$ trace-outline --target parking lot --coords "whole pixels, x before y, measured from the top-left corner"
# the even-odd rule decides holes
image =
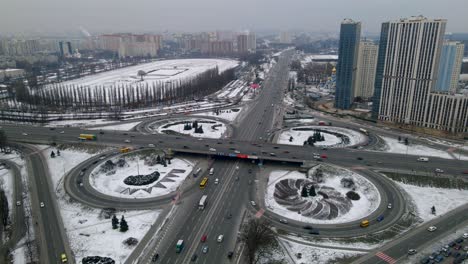
[[[439,248],[436,248],[431,254],[427,254],[421,257],[419,263],[423,264],[442,263],[447,264],[451,263],[460,264],[465,262],[463,261],[468,259],[468,233],[466,233],[454,239],[453,239],[445,245]]]

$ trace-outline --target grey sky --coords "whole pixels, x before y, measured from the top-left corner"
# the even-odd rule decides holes
[[[0,0],[0,33],[8,33],[39,32],[37,33],[76,31],[82,26],[92,32],[134,32],[174,30],[183,31],[194,31],[224,29],[240,30],[245,29],[259,30],[268,29],[277,29],[281,30],[298,29],[313,31],[338,31],[340,21],[347,17],[362,21],[364,32],[379,32],[381,22],[421,14],[431,18],[448,18],[448,32],[468,32],[468,0],[336,0],[332,1],[308,0],[171,0],[164,1],[155,0]]]

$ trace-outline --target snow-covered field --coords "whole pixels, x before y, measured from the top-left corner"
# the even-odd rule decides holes
[[[137,75],[138,71],[142,70],[147,73],[144,77],[143,84],[149,85],[156,81],[164,80],[165,81],[170,81],[191,78],[210,69],[217,67],[221,73],[226,70],[237,66],[239,62],[234,60],[214,59],[180,59],[178,60],[165,60],[152,62],[96,74],[73,80],[61,83],[62,85],[69,86],[98,87],[104,87],[117,86],[123,84],[142,83],[139,76]]]
[[[94,150],[92,154],[82,150],[72,149],[60,150],[61,155],[54,158],[50,158],[50,151],[55,150],[46,146],[39,146],[44,152],[56,192],[57,199],[63,221],[70,243],[71,248],[76,258],[75,262],[80,264],[83,257],[88,256],[96,256],[109,257],[113,259],[118,263],[123,263],[133,249],[126,246],[121,242],[129,237],[134,237],[140,241],[150,228],[152,223],[156,220],[161,211],[154,210],[152,211],[145,210],[125,211],[116,211],[115,214],[120,218],[123,214],[129,226],[129,230],[124,233],[111,229],[111,219],[104,219],[102,216],[102,210],[83,206],[81,204],[69,202],[69,197],[64,191],[62,182],[64,174],[77,165],[87,159],[102,152],[106,149]]]
[[[214,96],[221,99],[230,99],[240,97],[244,95],[248,90],[249,88],[246,82],[239,80],[234,80],[225,86],[221,91],[217,92]]]
[[[114,122],[116,121],[114,121],[102,119],[86,119],[82,120],[68,120],[56,121],[52,121],[47,125],[45,126],[50,127],[62,127],[66,126],[77,127],[89,126],[94,125],[103,125]]]
[[[468,190],[449,189],[429,187],[421,187],[397,182],[398,185],[406,191],[415,203],[417,209],[417,213],[419,217],[426,221],[430,220],[440,215],[442,215],[464,204],[468,203]],[[435,206],[437,215],[433,215],[431,212],[431,206]]]
[[[194,137],[205,138],[222,138],[227,129],[225,124],[221,122],[208,119],[196,118],[187,118],[185,119],[179,119],[165,120],[164,122],[158,121],[153,123],[149,125],[149,128],[158,133],[163,133],[172,131]],[[203,127],[203,133],[195,133],[195,129],[193,128],[189,130],[183,130],[186,123],[192,124],[194,121],[198,121],[198,125]]]
[[[8,201],[8,206],[10,214],[12,213],[12,209],[15,205],[14,206],[15,203],[13,194],[14,190],[14,183],[13,174],[11,170],[7,169],[2,165],[0,167],[0,186],[5,192],[6,197]],[[1,157],[4,155],[0,156]]]
[[[388,137],[381,137],[386,143],[387,147],[385,151],[395,153],[424,156],[430,156],[450,159],[454,158],[450,154],[445,151],[431,148],[426,146],[420,145],[415,145],[410,143],[408,146],[404,144],[404,139],[400,142],[396,139]]]
[[[112,196],[127,198],[145,198],[156,197],[168,194],[177,190],[177,188],[185,179],[193,169],[193,164],[185,159],[180,159],[176,158],[171,160],[171,164],[167,164],[167,168],[160,164],[149,166],[145,161],[145,157],[129,156],[124,155],[111,159],[115,164],[120,158],[124,158],[126,163],[123,167],[116,166],[115,170],[107,174],[101,170],[101,166],[97,166],[91,173],[90,178],[90,183],[93,188],[102,193]],[[130,176],[141,175],[147,175],[156,171],[160,173],[159,179],[147,185],[137,186],[128,185],[124,183],[124,179]],[[103,159],[103,163],[107,161]]]
[[[234,121],[240,113],[242,110],[242,108],[234,108],[235,110],[239,110],[237,111],[233,111],[233,109],[227,109],[219,110],[219,112],[217,115],[215,111],[211,112],[207,112],[201,113],[191,114],[194,116],[202,116],[215,117],[227,120],[228,121]]]
[[[331,249],[315,247],[298,243],[283,239],[280,240],[282,244],[292,257],[294,264],[300,264],[304,263],[311,264],[317,264],[336,263],[338,259],[348,258],[357,256],[365,254],[364,252],[360,252],[343,250]],[[302,256],[299,260],[296,256],[297,253],[301,253]]]
[[[113,125],[98,127],[88,128],[91,130],[113,130],[124,131],[128,131],[132,129],[140,123],[141,123],[139,120],[138,122],[134,122],[121,124]]]
[[[324,136],[325,141],[316,142],[314,146],[329,147],[344,147],[351,146],[363,143],[367,140],[365,135],[357,131],[345,128],[338,127],[320,126],[303,126],[291,128],[282,132],[279,137],[277,143],[281,144],[296,145],[303,145],[306,140],[315,133],[316,129],[323,130],[319,132]],[[335,133],[346,136],[349,140],[349,142],[344,141],[343,139],[332,133]],[[299,129],[312,129],[310,130],[297,130]],[[290,140],[291,136],[293,138],[291,142]]]
[[[320,165],[311,169],[308,174],[312,176],[306,179],[306,174],[296,171],[286,171],[280,170],[271,172],[269,176],[268,185],[265,195],[265,205],[269,210],[286,218],[308,223],[323,224],[344,223],[354,221],[365,217],[377,209],[380,203],[380,195],[376,187],[364,177],[356,173],[342,168]],[[353,179],[355,186],[355,192],[360,195],[360,200],[351,200],[346,197],[346,193],[352,188],[344,187],[340,181],[344,178]],[[305,182],[315,182],[317,194],[315,197],[301,197],[301,189]],[[312,177],[319,167],[323,172],[323,182],[318,182]],[[338,207],[337,216],[333,216],[334,213],[331,207]],[[318,192],[323,192],[330,196],[323,200],[323,196]],[[305,216],[305,212],[313,209],[313,214]],[[289,193],[284,197],[281,193]],[[307,202],[301,203],[302,199]],[[310,206],[306,204],[310,202]],[[301,214],[297,213],[301,210]]]

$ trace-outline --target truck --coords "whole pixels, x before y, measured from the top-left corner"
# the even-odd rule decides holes
[[[78,139],[83,140],[95,140],[97,139],[96,135],[92,134],[80,134],[78,138]]]
[[[199,210],[203,210],[205,207],[207,203],[207,195],[203,195],[200,200],[199,203]]]
[[[182,250],[184,245],[184,241],[182,240],[178,240],[177,244],[176,245],[176,253],[180,253]]]

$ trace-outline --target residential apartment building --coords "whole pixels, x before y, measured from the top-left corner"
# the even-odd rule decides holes
[[[354,91],[354,97],[360,97],[364,99],[372,98],[374,91],[375,76],[377,61],[378,47],[379,46],[370,41],[361,41],[359,46],[356,79]]]
[[[456,93],[458,87],[458,83],[460,76],[461,69],[464,52],[465,47],[463,43],[459,42],[452,41],[448,41],[443,44],[440,60],[439,67],[438,78],[435,89],[437,91],[446,91],[452,93]]]
[[[361,22],[356,22],[350,19],[345,19],[341,24],[337,67],[335,99],[335,107],[339,109],[350,109],[354,99],[358,58],[361,30]]]
[[[119,57],[139,57],[148,56],[155,57],[162,45],[162,36],[158,35],[142,34],[143,35],[129,34],[111,34],[109,35],[104,35],[100,36],[100,47],[101,49],[113,51],[118,53]]]

